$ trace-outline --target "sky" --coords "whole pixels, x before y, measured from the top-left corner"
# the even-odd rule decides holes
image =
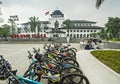
[[[65,19],[76,20],[85,20],[98,22],[96,24],[96,26],[99,26],[104,27],[105,23],[107,23],[108,19],[108,17],[120,17],[120,0],[105,0],[104,2],[98,10],[95,6],[96,0],[1,0],[0,1],[2,1],[2,4],[0,5],[2,13],[2,17],[4,18],[4,22],[8,22],[8,20],[9,16],[16,15],[18,15],[19,20],[18,23],[21,23],[28,22],[30,17],[34,16],[39,17],[39,20],[42,21],[48,21],[50,17],[50,15],[45,16],[45,14],[48,10],[50,14],[55,10],[59,10],[64,14],[65,18]]]

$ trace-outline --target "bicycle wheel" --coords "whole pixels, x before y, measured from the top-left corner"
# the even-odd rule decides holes
[[[70,49],[67,50],[67,51],[71,56],[76,57],[76,52],[74,50]]]
[[[73,48],[69,48],[75,51],[76,53],[77,51],[77,49],[72,47]]]
[[[73,64],[79,68],[79,63],[75,60],[72,58],[70,58],[66,57],[68,58],[63,58],[63,63],[67,63],[65,62],[70,63],[72,63]]]
[[[72,73],[83,74],[81,70],[77,67],[73,66],[69,66],[71,67],[64,67],[61,72],[63,76],[68,75],[66,74]]]
[[[73,74],[69,74],[63,77],[62,78],[59,84],[90,84],[89,81],[84,75],[72,73]]]

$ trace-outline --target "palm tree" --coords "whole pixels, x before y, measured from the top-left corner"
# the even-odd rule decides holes
[[[96,8],[99,9],[99,8],[104,1],[105,0],[97,0],[96,3]]]
[[[34,17],[30,17],[29,19],[30,21],[29,22],[31,29],[32,32],[35,32],[36,27],[38,27],[38,21],[39,23],[38,17],[32,16]]]
[[[10,34],[15,34],[15,21],[12,19],[8,19],[9,23],[10,21],[11,26],[10,30]]]

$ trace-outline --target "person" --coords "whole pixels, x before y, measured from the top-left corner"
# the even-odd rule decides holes
[[[88,39],[91,41],[92,48],[95,49],[96,49],[96,44],[97,46],[96,40],[92,38]]]
[[[68,35],[66,39],[67,41],[68,44],[70,40],[70,37]]]
[[[98,46],[97,44],[97,49],[104,49],[104,45],[102,41],[100,39]]]
[[[92,41],[90,40],[88,40],[87,44],[86,44],[84,49],[87,50],[94,49],[92,45]]]

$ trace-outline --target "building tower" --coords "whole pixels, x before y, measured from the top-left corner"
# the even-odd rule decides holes
[[[54,25],[56,21],[58,22],[59,26],[58,28],[62,27],[62,24],[64,20],[65,20],[64,15],[60,10],[54,10],[56,11],[52,12],[53,13],[49,15],[51,15],[51,18],[49,18],[49,24],[50,22],[49,27],[51,28],[55,28],[55,25]]]

